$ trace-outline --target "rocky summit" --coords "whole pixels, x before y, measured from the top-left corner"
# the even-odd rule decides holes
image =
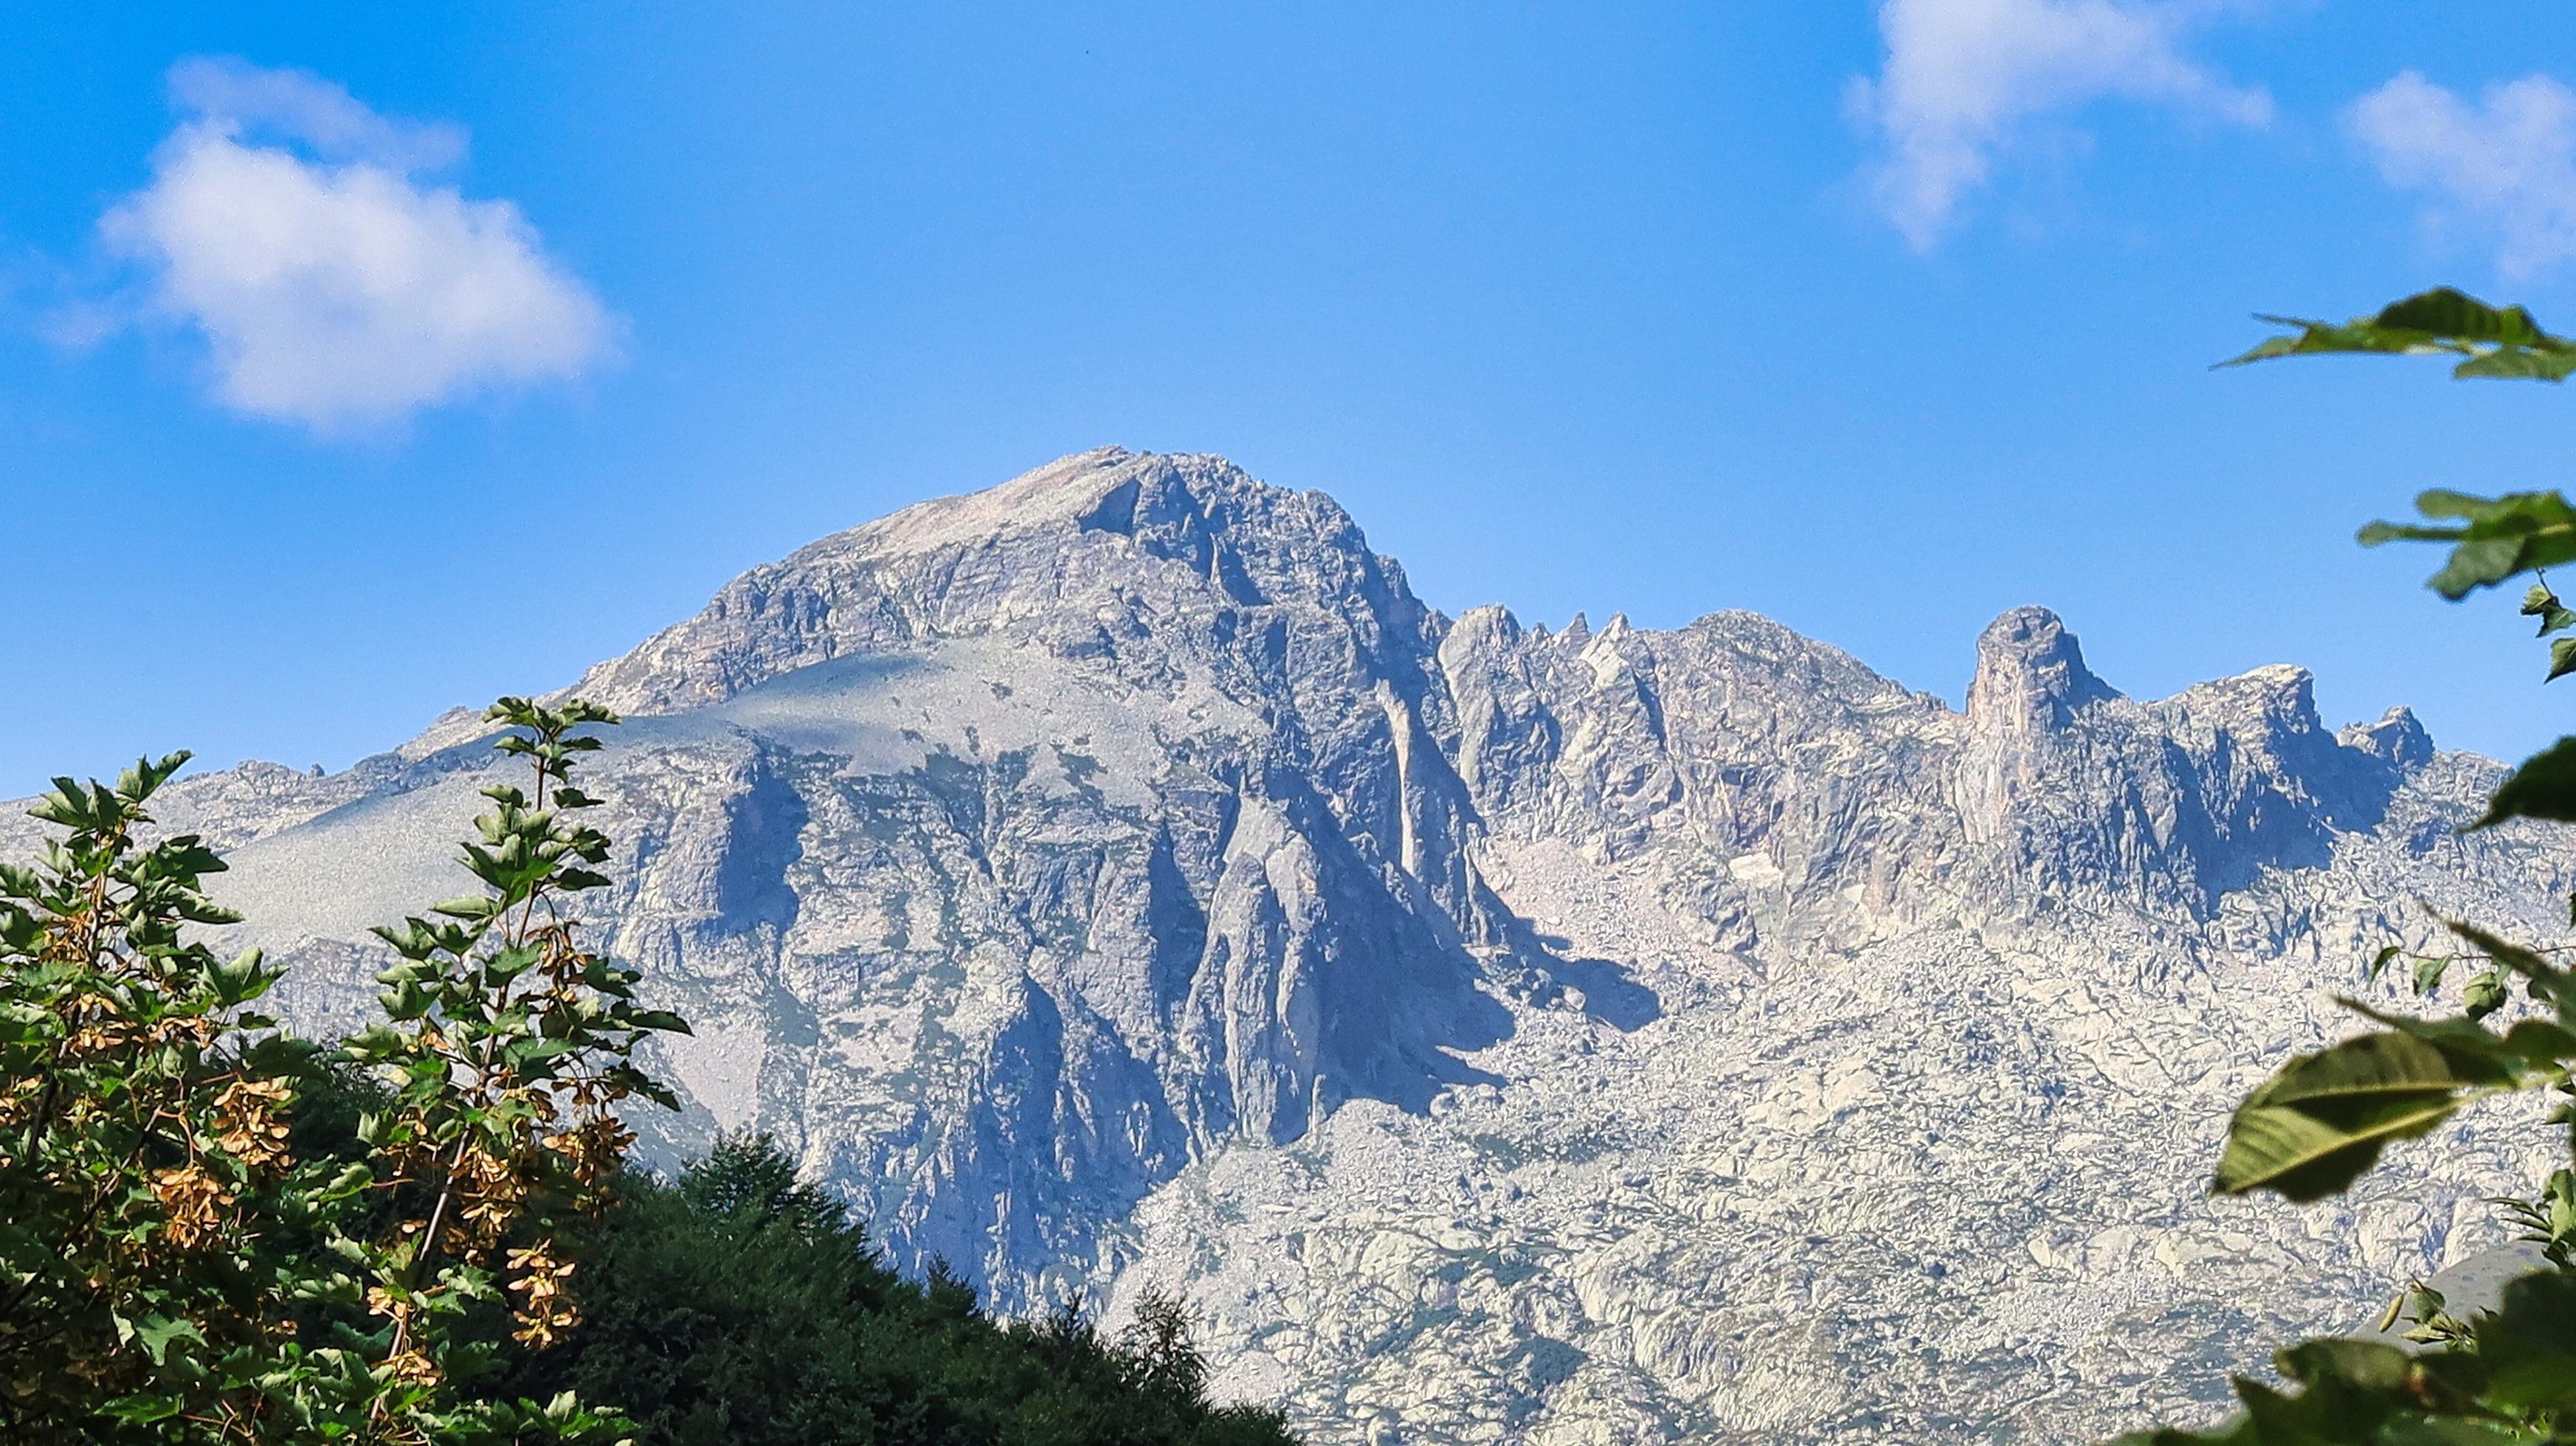
[[[1281,1402],[1316,1442],[2065,1441],[2222,1409],[2225,1372],[2258,1368],[2287,1336],[2362,1324],[2391,1289],[2500,1241],[2485,1195],[2528,1185],[2550,1152],[2525,1118],[2490,1113],[2408,1148],[2351,1197],[2314,1207],[2207,1199],[2203,1186],[2232,1102],[2286,1055],[2346,1030],[2334,991],[2401,999],[2361,970],[2379,943],[2432,937],[2419,903],[2555,941],[2576,856],[2521,825],[2461,835],[2501,768],[2437,749],[2407,712],[2331,731],[2303,671],[2279,666],[2141,701],[2097,678],[2059,618],[2021,608],[1986,629],[1964,714],[1758,616],[1725,612],[1671,632],[1432,611],[1331,498],[1267,486],[1220,458],[1095,450],[984,492],[921,504],[744,574],[704,609],[573,685],[627,715],[588,780],[620,852],[593,919],[697,1030],[657,1062],[688,1100],[684,1117],[640,1120],[667,1153],[747,1125],[773,1131],[851,1200],[898,1263],[945,1259],[1011,1310],[1086,1299],[1115,1319],[1150,1285],[1186,1299],[1229,1397]],[[505,763],[462,711],[403,747],[326,776],[253,763],[176,785],[163,818],[224,848],[234,937],[292,962],[285,1012],[307,1032],[342,1031],[373,1007],[371,926],[462,891],[453,845]]]

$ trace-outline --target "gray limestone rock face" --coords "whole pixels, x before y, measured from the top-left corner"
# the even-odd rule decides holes
[[[1564,1442],[2067,1439],[2219,1409],[2225,1382],[2291,1333],[2344,1328],[2405,1279],[2474,1257],[2502,1239],[2479,1198],[2518,1187],[2546,1150],[2527,1120],[2488,1116],[2401,1151],[2353,1197],[2306,1211],[2201,1194],[2228,1107],[2271,1066],[2350,1027],[2329,1002],[2379,943],[2427,937],[2416,901],[2554,942],[2576,855],[2542,829],[2460,833],[2500,768],[2436,749],[2409,713],[2329,730],[2303,671],[2279,666],[2141,701],[2097,679],[2058,617],[2018,608],[1986,630],[1963,712],[1753,614],[1720,613],[1679,629],[1525,627],[1499,607],[1439,617],[1328,497],[1266,486],[1221,459],[1101,450],[834,536],[729,583],[706,608],[574,685],[627,715],[591,771],[618,854],[591,921],[697,1029],[655,1060],[689,1108],[638,1122],[665,1158],[730,1128],[770,1129],[851,1200],[900,1264],[945,1258],[1008,1310],[1086,1299],[1116,1318],[1147,1285],[1179,1290],[1199,1316],[1223,1392],[1286,1405],[1318,1441]],[[292,965],[285,1012],[319,1035],[365,1018],[383,957],[365,931],[459,890],[452,845],[505,765],[463,711],[397,749],[321,778],[257,763],[175,784],[164,817],[227,851],[218,894],[249,916],[223,943],[264,945]]]

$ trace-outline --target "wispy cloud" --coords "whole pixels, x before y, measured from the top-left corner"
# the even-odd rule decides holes
[[[2391,186],[2431,193],[2436,199],[2426,219],[2441,230],[2478,232],[2480,242],[2494,244],[2500,272],[2519,280],[2576,257],[2576,92],[2544,74],[2489,86],[2476,105],[2408,70],[2353,104],[2346,113],[2346,123]]]
[[[610,319],[592,292],[547,256],[537,232],[508,200],[471,200],[428,176],[462,159],[467,142],[458,127],[385,118],[313,74],[194,59],[171,71],[171,97],[183,119],[154,155],[151,184],[113,205],[99,224],[109,251],[140,270],[138,296],[115,321],[157,318],[199,331],[208,346],[213,396],[228,408],[331,432],[397,420],[419,408],[492,386],[577,377],[607,351]]]
[[[1883,145],[1883,156],[1865,175],[1875,202],[1915,247],[1929,250],[1954,226],[1965,199],[1991,179],[1998,159],[2029,140],[2034,128],[2108,98],[2163,104],[2242,125],[2268,125],[2273,108],[2266,92],[2232,84],[2184,52],[2190,33],[2215,13],[2208,5],[2111,0],[1882,0],[1877,17],[1886,53],[1879,76],[1853,82],[1852,113]]]

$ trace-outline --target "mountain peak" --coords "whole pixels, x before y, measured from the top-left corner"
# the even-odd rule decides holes
[[[1143,453],[1105,447],[1065,456],[989,489],[925,502],[825,539],[733,579],[696,615],[586,674],[577,689],[628,714],[668,713],[722,701],[773,677],[847,656],[910,649],[948,638],[1025,633],[1068,655],[1118,653],[1120,637],[1158,617],[1195,616],[1212,608],[1315,608],[1358,626],[1360,648],[1403,673],[1418,672],[1438,624],[1409,592],[1399,566],[1374,554],[1348,513],[1321,491],[1293,491],[1260,481],[1220,455]]]
[[[1169,460],[1115,446],[1103,446],[1057,458],[994,487],[920,502],[839,536],[887,552],[920,552],[985,536],[1079,518],[1097,507],[1106,497],[1134,480],[1137,473]],[[1192,459],[1231,470],[1233,465],[1220,458]]]
[[[2006,611],[1985,629],[1977,643],[1978,665],[1968,696],[1968,716],[1978,728],[2021,731],[2063,727],[2076,708],[2122,696],[2086,667],[2078,639],[2056,614],[2042,607],[2026,606]]]
[[[2376,723],[2347,725],[2336,735],[2343,746],[2357,749],[2396,767],[2405,768],[2421,767],[2434,757],[2435,747],[2430,735],[2411,710],[2402,705],[2388,709]]]

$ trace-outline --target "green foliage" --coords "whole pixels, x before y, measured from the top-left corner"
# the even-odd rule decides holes
[[[579,948],[576,925],[559,912],[559,900],[608,883],[589,867],[607,859],[609,840],[573,817],[596,803],[569,784],[572,755],[598,749],[598,740],[572,730],[615,717],[579,701],[556,711],[505,698],[486,716],[514,727],[496,745],[534,764],[534,795],[505,784],[482,790],[496,808],[475,820],[480,840],[465,844],[464,861],[484,892],[434,905],[435,922],[416,916],[374,931],[400,959],[379,977],[384,1020],[346,1041],[347,1056],[391,1083],[388,1109],[361,1122],[360,1138],[393,1174],[432,1201],[421,1229],[378,1262],[366,1296],[370,1308],[393,1324],[396,1369],[421,1374],[444,1369],[418,1341],[426,1323],[461,1313],[467,1301],[499,1299],[495,1256],[506,1262],[520,1339],[542,1345],[574,1319],[565,1283],[575,1266],[543,1239],[504,1251],[504,1237],[533,1203],[551,1194],[579,1207],[597,1206],[632,1137],[612,1111],[636,1094],[675,1110],[677,1098],[632,1065],[634,1050],[653,1031],[687,1031],[678,1017],[637,1007],[633,995],[639,972]]]
[[[2388,1028],[2292,1060],[2239,1105],[2212,1188],[2223,1195],[2268,1188],[2302,1203],[2341,1192],[2393,1142],[2426,1134],[2476,1098],[2539,1085],[2563,1084],[2576,1057],[2576,978],[2543,957],[2462,922],[2448,921],[2453,932],[2481,953],[2423,957],[2416,973],[2417,992],[2432,993],[2448,965],[2466,957],[2489,963],[2465,990],[2463,1016],[2431,1021],[2388,1015],[2349,997],[2338,1002]],[[2484,1021],[2504,1006],[2506,977],[2519,977],[2530,999],[2549,1008],[2553,1018],[2522,1018],[2500,1033]],[[2373,973],[2395,955],[2383,949]]]
[[[2510,1221],[2521,1228],[2520,1241],[2541,1245],[2545,1256],[2562,1271],[2576,1270],[2576,1170],[2561,1167],[2550,1176],[2538,1198],[2529,1201],[2504,1197],[2491,1198],[2489,1203],[2497,1205]]]
[[[628,1094],[668,1100],[630,1061],[641,1035],[681,1024],[631,1005],[633,973],[580,950],[555,901],[597,883],[608,841],[563,819],[589,802],[568,785],[571,756],[598,746],[573,730],[613,718],[578,702],[558,710],[505,699],[488,716],[511,729],[499,746],[534,763],[535,798],[502,787],[464,859],[485,890],[384,935],[404,957],[385,977],[387,1020],[333,1056],[285,1034],[253,1007],[280,977],[255,954],[219,960],[192,929],[235,921],[201,887],[224,864],[193,835],[154,838],[149,803],[188,755],[137,764],[113,787],[60,780],[32,812],[62,832],[30,866],[0,865],[0,1438],[15,1443],[357,1443],[414,1446],[608,1440],[622,1425],[561,1392],[540,1401],[462,1389],[490,1366],[509,1322],[523,1346],[542,1345],[574,1320],[551,1205],[603,1205],[625,1137],[609,1109]],[[363,1141],[359,1150],[314,1150],[316,1137]],[[331,1106],[357,1096],[377,1107],[351,1114]]]
[[[253,954],[226,962],[181,935],[186,925],[232,922],[200,888],[223,864],[192,835],[140,843],[152,795],[188,761],[185,753],[129,768],[114,788],[59,779],[33,813],[66,831],[29,867],[0,867],[0,1260],[0,1419],[14,1440],[75,1439],[67,1417],[92,1416],[99,1439],[151,1439],[195,1399],[217,1412],[237,1412],[258,1397],[257,1378],[281,1366],[262,1312],[281,1267],[238,1205],[295,1220],[326,1211],[360,1185],[287,1165],[278,1117],[304,1061],[287,1042],[252,1042],[272,1022],[248,1008],[278,977]],[[341,1284],[329,1275],[297,1287],[325,1291]]]
[[[2243,1102],[2234,1115],[2212,1188],[2227,1195],[2267,1187],[2299,1202],[2341,1192],[2394,1141],[2422,1135],[2447,1119],[2466,1097],[2512,1085],[2512,1072],[2480,1049],[2405,1032],[2365,1035],[2293,1061]]]
[[[2452,963],[2478,960],[2457,1017],[2428,1020],[2389,1015],[2350,998],[2340,1001],[2381,1028],[2289,1062],[2245,1099],[2233,1116],[2212,1188],[2223,1195],[2265,1190],[2307,1202],[2345,1191],[2393,1143],[2425,1135],[2478,1099],[2540,1088],[2576,1096],[2576,976],[2549,960],[2563,949],[2528,949],[2461,921],[2446,921],[2467,952],[2414,955],[2416,992],[2438,992]],[[2414,1351],[2368,1340],[2312,1340],[2280,1352],[2276,1364],[2295,1392],[2239,1378],[2240,1417],[2212,1433],[2161,1430],[2122,1439],[2129,1446],[2343,1446],[2347,1443],[2496,1443],[2576,1440],[2576,1167],[2554,1171],[2536,1198],[2494,1200],[2524,1240],[2540,1245],[2550,1267],[2511,1282],[2497,1310],[2464,1320],[2437,1292],[2418,1284],[2392,1302],[2381,1328],[2409,1315]],[[2576,343],[2542,331],[2523,308],[2494,309],[2453,290],[2422,294],[2343,325],[2287,320],[2298,331],[2265,341],[2236,362],[2336,351],[2457,355],[2454,376],[2564,379],[2576,370]],[[2450,600],[2576,559],[2576,508],[2554,490],[2483,498],[2436,490],[2416,499],[2430,525],[2373,523],[2359,534],[2366,546],[2406,539],[2450,544],[2450,554],[2428,585]],[[2496,791],[2470,831],[2513,820],[2576,823],[2576,738],[2563,739],[2524,763]],[[2543,638],[2576,629],[2576,618],[2541,577],[2521,603]],[[2549,680],[2576,670],[2576,636],[2553,641]],[[2516,981],[2532,1006],[2506,1027],[2495,1027]],[[2364,977],[2374,980],[2408,951],[2391,944],[2372,957]],[[2576,1156],[2576,1105],[2552,1115]]]
[[[2576,560],[2576,512],[2557,492],[2526,492],[2483,498],[2436,488],[2417,495],[2416,510],[2437,526],[2373,521],[2356,534],[2365,547],[2398,540],[2445,542],[2454,544],[2445,565],[2428,580],[2428,586],[2455,601],[2477,589],[2497,585],[2516,576]]]
[[[2576,1276],[2554,1269],[2524,1276],[2507,1285],[2498,1309],[2458,1328],[2450,1349],[2416,1352],[2373,1341],[2340,1339],[2309,1341],[2280,1352],[2275,1361],[2283,1376],[2304,1388],[2294,1395],[2242,1377],[2233,1384],[2245,1413],[2227,1426],[2205,1434],[2166,1430],[2123,1437],[2116,1446],[2334,1446],[2528,1442],[2565,1440],[2554,1425],[2576,1406]]]
[[[2470,827],[2484,828],[2516,817],[2576,823],[2576,738],[2563,738],[2522,764],[2492,795],[2486,812]]]
[[[2374,315],[2337,323],[2266,315],[2258,319],[2298,329],[2294,335],[2272,337],[2221,366],[2234,366],[2274,358],[2311,354],[2362,353],[2458,356],[2454,377],[2561,380],[2576,371],[2576,342],[2544,331],[2524,307],[2495,308],[2451,288],[2439,288],[2391,304]]]
[[[1291,1440],[1274,1414],[1206,1403],[1206,1370],[1175,1302],[1149,1297],[1129,1331],[1111,1341],[1071,1311],[1028,1323],[999,1324],[976,1310],[972,1294],[941,1270],[917,1284],[885,1267],[833,1197],[797,1180],[793,1162],[766,1137],[730,1137],[668,1186],[631,1175],[619,1182],[620,1206],[568,1237],[589,1276],[582,1319],[553,1350],[517,1352],[501,1384],[509,1394],[540,1397],[563,1391],[622,1404],[635,1423],[639,1446],[856,1446],[860,1443],[1010,1443],[1016,1446],[1281,1446]]]

